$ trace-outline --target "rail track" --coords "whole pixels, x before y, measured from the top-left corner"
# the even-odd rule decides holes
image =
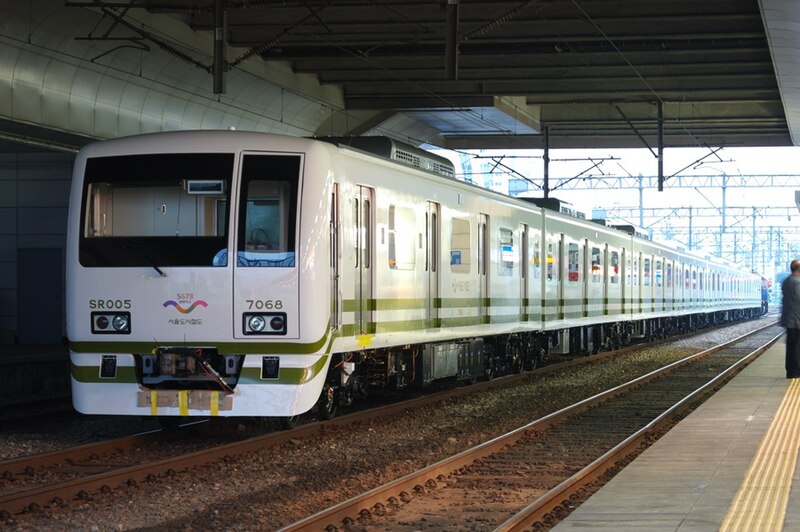
[[[409,411],[462,396],[493,389],[505,388],[522,381],[539,378],[548,373],[561,371],[572,366],[595,362],[614,354],[610,353],[541,368],[537,371],[502,378],[347,415],[326,422],[306,424],[290,431],[276,432],[222,445],[213,445],[212,438],[208,438],[207,448],[181,453],[171,448],[172,455],[143,461],[136,453],[137,449],[154,447],[166,436],[153,433],[59,451],[0,463],[0,518],[24,518],[34,516],[40,508],[69,506],[72,502],[80,504],[97,494],[154,479],[169,479],[183,471],[211,463],[229,461],[234,457],[279,446],[288,442],[310,441],[343,428],[355,426],[373,419],[383,419],[394,414],[407,415]],[[160,443],[170,447],[172,442],[168,439]]]
[[[578,500],[639,453],[693,408],[700,404],[778,338],[784,331],[775,325],[770,325],[719,346],[691,356],[566,408],[402,478],[372,490],[285,527],[284,531],[374,528],[397,530],[433,527],[441,529],[510,530],[546,529],[568,514]]]

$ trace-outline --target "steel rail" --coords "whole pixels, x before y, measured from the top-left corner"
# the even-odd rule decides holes
[[[562,482],[495,529],[503,532],[520,531],[539,521],[546,521],[549,514],[562,505],[564,500],[582,486],[598,478],[610,467],[640,446],[652,434],[671,423],[673,418],[693,401],[714,393],[719,386],[777,341],[784,334],[781,332],[730,366],[707,383],[683,398],[639,430],[605,453],[583,469]]]
[[[470,464],[479,459],[495,453],[514,444],[531,431],[543,429],[570,416],[588,409],[612,397],[669,373],[682,366],[730,346],[748,337],[774,326],[774,322],[756,330],[739,336],[724,343],[688,356],[627,382],[566,407],[493,439],[415,472],[342,502],[280,529],[281,532],[289,532],[319,530],[350,524],[355,516],[372,508],[377,504],[384,504],[392,498],[402,497],[403,493],[420,489],[428,483]],[[770,342],[774,342],[781,335],[777,335]],[[739,368],[740,363],[731,366]],[[752,352],[747,358],[753,357]]]

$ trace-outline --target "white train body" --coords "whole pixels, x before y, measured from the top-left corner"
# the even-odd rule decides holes
[[[70,200],[67,264],[67,304],[74,406],[82,413],[157,416],[293,416],[310,410],[321,398],[342,403],[369,384],[425,383],[438,378],[468,379],[517,366],[532,366],[543,353],[591,351],[629,341],[631,336],[663,335],[694,324],[755,315],[761,310],[760,277],[596,224],[564,216],[451,179],[326,141],[254,133],[201,131],[155,134],[94,143],[77,156]],[[420,164],[444,165],[433,156]]]

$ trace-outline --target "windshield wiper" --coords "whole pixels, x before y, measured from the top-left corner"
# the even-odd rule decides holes
[[[158,274],[162,277],[167,277],[166,273],[161,270],[158,266],[144,251],[141,246],[129,245],[122,245],[123,249],[132,249],[139,253]]]

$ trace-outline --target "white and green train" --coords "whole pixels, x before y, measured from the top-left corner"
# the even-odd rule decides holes
[[[571,217],[460,182],[448,160],[383,138],[363,138],[359,149],[339,142],[232,131],[200,131],[151,134],[95,143],[84,148],[76,159],[70,202],[67,255],[67,310],[74,406],[82,413],[151,416],[257,416],[290,418],[314,408],[325,418],[369,387],[419,385],[439,379],[469,380],[534,367],[547,353],[580,354],[761,313],[761,278],[747,271],[670,248],[610,227]]]

